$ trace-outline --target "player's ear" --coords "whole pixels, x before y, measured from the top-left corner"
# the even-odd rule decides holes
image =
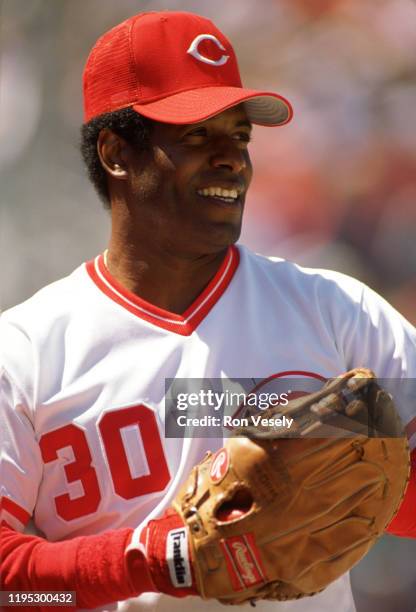
[[[124,139],[109,129],[105,128],[100,131],[97,142],[97,151],[102,165],[108,174],[117,179],[126,180],[128,175],[128,154],[129,145]]]

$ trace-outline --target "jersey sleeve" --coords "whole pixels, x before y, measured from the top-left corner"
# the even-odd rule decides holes
[[[362,284],[360,293],[353,294],[356,306],[354,316],[350,308],[344,311],[339,319],[341,334],[339,349],[343,351],[348,369],[361,366],[372,368],[379,379],[381,385],[391,392],[405,428],[411,450],[411,467],[408,486],[403,500],[395,517],[386,530],[393,535],[411,538],[416,538],[416,329],[389,304],[381,296]]]
[[[1,443],[0,466],[0,485],[1,489],[0,522],[4,521],[16,530],[22,531],[32,514],[36,501],[39,483],[42,477],[42,464],[40,452],[34,432],[32,405],[33,384],[31,376],[35,369],[30,342],[23,332],[16,327],[5,322],[1,316],[0,321],[0,431]],[[18,382],[19,373],[21,378]]]
[[[355,361],[361,360],[371,362],[378,376],[383,377],[411,378],[416,376],[416,329],[396,310],[383,298],[364,284],[362,290],[360,304],[352,332],[345,339],[345,349],[348,356]]]
[[[393,396],[408,436],[411,448],[416,448],[416,329],[382,297],[366,286],[353,280],[349,287],[349,301],[343,304],[339,301],[334,303],[334,324],[339,350],[343,357],[347,369],[358,367],[367,367],[373,370],[381,383]]]

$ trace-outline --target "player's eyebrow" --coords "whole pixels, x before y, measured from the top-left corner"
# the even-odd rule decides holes
[[[236,123],[236,127],[248,127],[251,131],[252,127],[253,127],[251,122],[246,119],[239,121]]]

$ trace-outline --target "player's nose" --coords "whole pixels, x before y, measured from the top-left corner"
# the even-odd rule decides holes
[[[216,140],[211,157],[211,165],[215,168],[226,168],[237,174],[244,170],[249,164],[248,150],[241,148],[241,143],[225,138]]]

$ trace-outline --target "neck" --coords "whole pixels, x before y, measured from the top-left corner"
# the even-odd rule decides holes
[[[127,239],[113,232],[111,238],[106,260],[106,264],[112,276],[128,290],[145,300],[163,309],[176,314],[181,314],[190,306],[211,280],[220,266],[227,252],[227,247],[215,253],[201,254],[185,252],[179,254],[170,252],[168,244],[162,247],[148,239],[136,240]]]

